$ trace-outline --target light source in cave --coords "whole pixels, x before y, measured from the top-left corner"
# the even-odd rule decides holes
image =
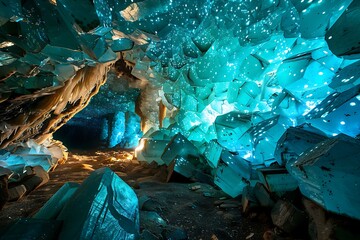
[[[94,146],[117,147],[134,149],[138,160],[163,164],[187,178],[205,177],[233,198],[241,195],[248,186],[253,187],[259,182],[278,193],[290,186],[281,186],[281,177],[297,183],[302,193],[328,210],[360,219],[360,205],[358,200],[351,197],[342,198],[324,191],[344,188],[349,193],[360,193],[360,178],[352,171],[360,167],[350,147],[339,150],[336,146],[357,146],[360,129],[359,121],[360,35],[355,29],[360,25],[360,2],[353,0],[326,0],[308,1],[286,0],[202,0],[86,1],[8,1],[2,0],[0,12],[0,109],[0,146],[7,147],[1,159],[8,168],[16,152],[10,147],[33,138],[40,145],[69,120],[54,136],[72,140],[75,147],[81,139],[73,141],[77,135],[90,140]],[[261,169],[270,167],[280,169],[276,174],[264,177]],[[345,156],[352,155],[346,162],[338,165],[338,150]],[[274,181],[279,188],[270,188]],[[314,173],[323,179],[315,179]],[[332,172],[337,173],[328,179]]]

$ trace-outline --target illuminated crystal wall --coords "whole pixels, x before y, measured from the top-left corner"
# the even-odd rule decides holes
[[[309,122],[329,136],[343,133],[355,137],[359,132],[356,113],[359,109],[357,96],[358,64],[358,43],[354,43],[352,53],[340,48],[347,43],[337,44],[333,43],[349,33],[343,31],[340,22],[351,22],[349,14],[357,9],[355,1],[350,8],[354,9],[345,11],[352,1],[205,1],[201,2],[175,1],[168,5],[155,1],[146,1],[138,4],[132,4],[122,12],[122,16],[140,29],[145,30],[155,35],[146,49],[137,45],[124,56],[130,61],[136,59],[133,73],[136,77],[147,79],[155,85],[161,86],[160,93],[162,103],[170,110],[176,109],[163,121],[171,136],[179,131],[203,152],[209,142],[214,139],[224,148],[256,164],[274,161],[274,151],[278,140],[287,128]],[[147,4],[152,5],[151,11],[146,11]],[[337,52],[337,57],[332,51]]]
[[[50,1],[38,0],[20,1],[0,0],[0,107],[5,110],[0,113],[1,145],[5,145],[30,138],[41,140],[44,134],[50,134],[86,105],[89,99],[103,82],[110,64],[121,58],[132,70],[131,75],[142,82],[141,93],[136,110],[141,117],[141,126],[145,134],[137,151],[139,159],[169,164],[176,160],[175,170],[185,169],[190,177],[194,169],[204,168],[215,177],[215,183],[232,196],[237,196],[247,184],[253,180],[253,170],[276,162],[283,167],[290,158],[284,153],[293,146],[289,143],[295,139],[307,139],[316,134],[318,141],[305,141],[290,153],[298,157],[304,151],[329,137],[334,137],[341,133],[356,139],[360,132],[359,112],[360,44],[360,33],[356,30],[360,24],[360,2],[353,0],[170,0],[121,1],[109,0],[80,1],[62,0]],[[79,73],[96,68],[96,77],[80,78]],[[293,127],[307,133],[289,133]],[[187,160],[188,154],[198,160]],[[71,111],[60,118],[61,113]],[[105,108],[113,105],[103,104]],[[294,176],[300,177],[290,169]],[[282,148],[287,143],[290,147]]]

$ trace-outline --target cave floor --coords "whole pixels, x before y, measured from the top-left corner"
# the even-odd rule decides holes
[[[69,154],[69,158],[67,162],[58,166],[54,171],[50,172],[50,181],[46,184],[16,202],[8,202],[0,213],[0,228],[4,228],[20,218],[30,217],[66,182],[76,182],[80,183],[94,170],[105,166],[109,167],[115,172],[133,188],[140,199],[149,199],[140,207],[140,211],[156,211],[165,221],[168,226],[162,226],[145,221],[140,221],[140,227],[150,231],[162,239],[169,238],[169,234],[186,232],[189,239],[209,239],[213,240],[220,239],[263,239],[263,235],[270,227],[267,219],[257,215],[252,218],[241,217],[241,199],[228,199],[222,192],[207,184],[202,183],[178,182],[165,183],[167,175],[166,167],[130,160],[132,156],[131,152],[120,150],[99,150],[97,151],[75,151]]]

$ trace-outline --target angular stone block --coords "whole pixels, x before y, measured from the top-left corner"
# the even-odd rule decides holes
[[[272,207],[276,204],[275,203],[271,196],[267,190],[264,185],[258,182],[255,186],[254,189],[254,193],[257,199],[261,206],[266,207]]]
[[[288,202],[282,200],[278,200],[280,201],[277,201],[273,208],[271,212],[271,217],[274,224],[283,230],[288,233],[293,233],[300,232],[304,231],[304,227],[307,226],[307,218],[306,214],[302,211],[296,208],[295,206]]]
[[[360,71],[357,70],[360,68],[360,62],[358,61],[357,61],[339,70],[337,74],[332,80],[332,82],[328,85],[332,88],[338,92],[343,92],[348,90],[360,84]]]
[[[154,161],[155,162],[159,164],[164,164],[164,163],[161,158],[161,156],[169,142],[169,140],[146,139],[145,139],[144,138],[140,140],[140,144],[135,150],[135,157],[140,161],[146,161],[150,163]]]
[[[244,213],[250,212],[249,211],[250,209],[255,206],[258,206],[258,201],[255,195],[254,191],[254,187],[249,186],[245,186],[242,193],[242,208]]]
[[[240,176],[247,180],[249,180],[251,179],[252,167],[251,162],[243,158],[238,155],[236,155],[227,151],[223,151],[221,155],[221,157],[222,161],[226,163],[229,168],[230,168]]]
[[[8,192],[9,196],[8,201],[16,201],[23,197],[26,194],[27,190],[25,186],[23,185],[19,185],[8,189]]]
[[[282,193],[295,190],[298,186],[298,184],[295,178],[291,175],[288,172],[285,168],[273,168],[269,167],[271,168],[263,168],[257,169],[258,175],[260,180],[269,191],[272,192]]]
[[[161,157],[161,158],[168,166],[171,162],[176,156],[180,156],[185,158],[188,159],[190,158],[195,159],[200,157],[198,150],[190,141],[185,138],[182,134],[178,133],[172,139],[166,147]]]
[[[216,141],[210,141],[210,142],[206,148],[204,154],[205,158],[210,166],[213,168],[216,168],[220,159],[221,153],[223,149],[222,148]]]
[[[241,136],[245,134],[245,132],[249,130],[251,126],[251,116],[247,114],[243,114],[238,112],[231,112],[226,114],[218,116],[215,121],[215,125],[217,136],[217,140],[220,145],[230,151],[239,151],[243,149],[243,145],[249,144],[241,142]]]
[[[34,171],[35,175],[33,175],[28,178],[27,178],[21,182],[26,188],[26,194],[27,194],[36,189],[40,187],[49,181],[49,176],[47,172],[40,166],[36,166],[31,169]]]
[[[172,162],[170,163],[169,168],[170,172],[172,172],[174,171],[182,175],[187,178],[189,178],[193,176],[196,169],[196,167],[188,160],[181,156],[176,156]],[[171,176],[168,176],[168,180],[169,178]]]
[[[216,172],[214,182],[217,186],[221,188],[224,192],[232,197],[236,197],[241,194],[243,190],[247,185],[247,184],[244,180],[244,178],[231,169],[229,166],[223,165],[219,165],[216,170]]]
[[[81,185],[74,194],[72,198],[67,202],[57,218],[57,220],[63,220],[63,226],[58,239],[133,239],[137,239],[139,234],[139,213],[137,196],[134,192],[124,181],[108,168],[102,168],[93,172]]]
[[[282,135],[277,144],[274,156],[276,160],[281,166],[285,166],[288,161],[293,162],[298,158],[300,154],[306,151],[307,149],[324,140],[328,138],[315,128],[307,125],[297,127],[292,127],[288,128],[284,134]]]

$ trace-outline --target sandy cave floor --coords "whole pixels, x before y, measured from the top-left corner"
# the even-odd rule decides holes
[[[16,202],[8,202],[0,213],[0,228],[4,229],[19,218],[30,217],[37,212],[46,201],[66,182],[76,182],[80,183],[94,170],[105,166],[109,167],[115,172],[133,188],[139,198],[146,196],[150,199],[143,206],[141,210],[154,211],[160,215],[172,229],[176,228],[183,229],[187,234],[189,239],[259,239],[263,239],[263,233],[271,228],[267,219],[257,215],[253,219],[241,217],[241,200],[226,198],[223,192],[209,185],[203,183],[165,182],[167,175],[166,167],[132,160],[132,152],[121,150],[100,150],[98,151],[76,151],[69,154],[69,158],[67,162],[58,166],[50,175],[50,181],[43,186]],[[149,227],[145,222],[140,223],[141,230]],[[156,231],[163,232],[163,227],[158,226]]]

